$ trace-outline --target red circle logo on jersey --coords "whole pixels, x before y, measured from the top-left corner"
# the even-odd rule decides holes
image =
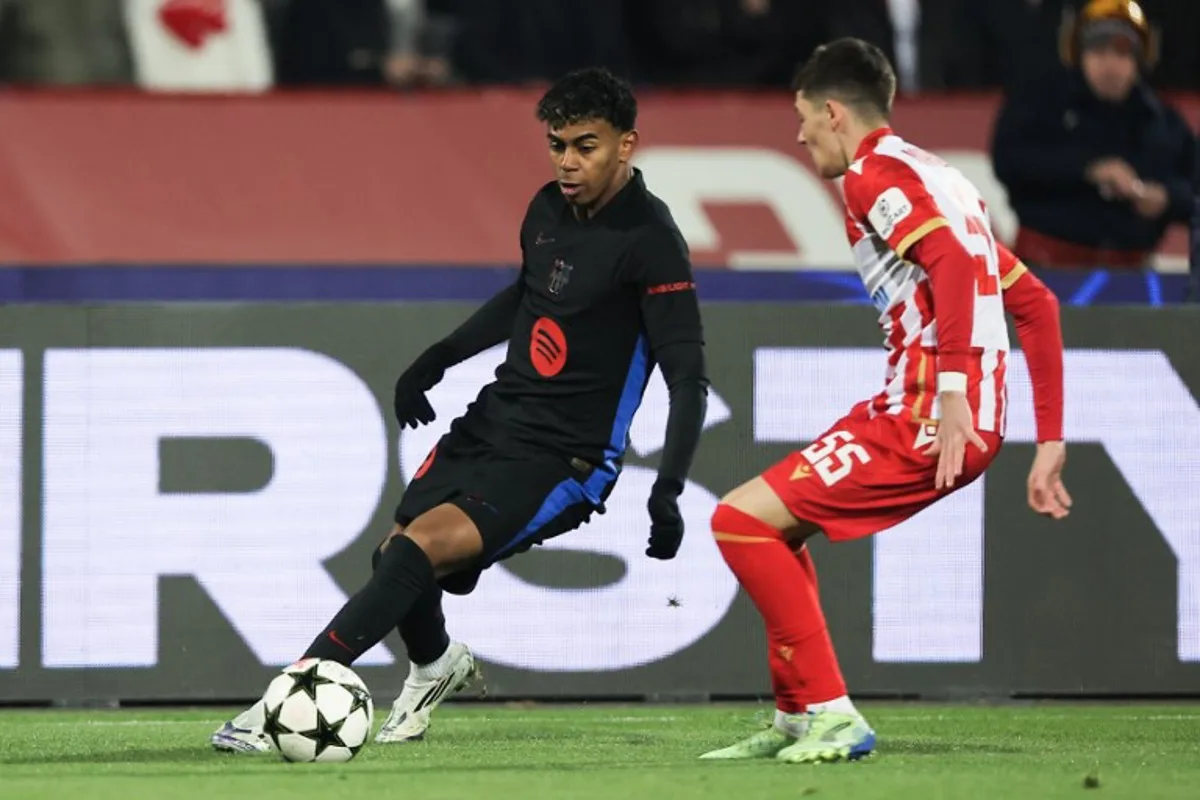
[[[543,317],[536,322],[532,330],[530,346],[530,356],[533,366],[540,375],[547,378],[557,375],[564,368],[567,358],[567,347],[565,335],[560,326],[551,319]]]

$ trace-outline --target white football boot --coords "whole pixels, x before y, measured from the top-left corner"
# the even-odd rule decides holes
[[[211,735],[210,742],[216,751],[235,753],[266,752],[273,748],[264,730],[265,712],[264,700],[260,700],[232,720],[227,722]]]
[[[433,664],[422,666],[412,664],[400,695],[394,702],[390,713],[375,738],[376,743],[393,743],[422,740],[429,726],[432,712],[447,698],[467,687],[476,676],[476,666],[472,651],[462,643],[452,642],[443,655]]]

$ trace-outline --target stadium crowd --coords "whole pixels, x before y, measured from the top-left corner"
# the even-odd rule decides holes
[[[1056,66],[1055,45],[1064,12],[1083,6],[1083,0],[649,0],[338,0],[34,0],[0,0],[0,80],[10,83],[55,84],[119,84],[137,81],[137,37],[130,29],[146,14],[167,20],[180,40],[195,48],[213,33],[261,35],[268,42],[276,83],[285,85],[499,83],[548,80],[579,66],[602,64],[642,82],[690,85],[778,86],[787,84],[794,66],[820,42],[849,34],[880,45],[897,66],[903,92],[1011,87]],[[1200,4],[1175,0],[1144,0],[1142,5],[1162,37],[1161,60],[1150,79],[1157,88],[1200,91]],[[248,13],[262,18],[262,26],[237,24]]]

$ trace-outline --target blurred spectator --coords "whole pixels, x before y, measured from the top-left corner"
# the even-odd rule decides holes
[[[626,4],[631,44],[636,54],[636,72],[638,79],[656,83],[696,85],[788,85],[797,62],[804,60],[825,37],[829,4],[805,4],[781,0],[632,0]]]
[[[574,69],[590,66],[604,66],[621,75],[628,72],[623,5],[616,0],[459,0],[455,5],[459,28],[456,38],[454,64],[467,81],[485,83],[516,83],[554,79]]]
[[[1193,182],[1193,212],[1191,228],[1190,257],[1190,298],[1192,302],[1200,303],[1200,144],[1198,144]]]
[[[922,90],[942,89],[946,86],[950,55],[954,46],[956,13],[959,0],[837,0],[831,4],[832,8],[828,39],[855,37],[869,41],[882,49],[896,69],[900,92],[910,94]]]
[[[444,39],[434,42],[440,49],[431,52],[425,0],[274,0],[276,6],[271,15],[275,30],[273,40],[278,84],[288,86],[325,86],[346,85],[377,86],[387,84],[404,87],[422,83],[445,83],[452,77]]]
[[[424,0],[388,0],[390,23],[390,50],[384,65],[384,79],[393,86],[404,87],[416,84],[439,85],[448,83],[453,76],[449,58],[453,29],[447,15],[434,13]]]
[[[122,0],[0,0],[0,81],[23,84],[87,85],[108,84],[130,84],[133,79],[133,69],[127,40]]]
[[[279,29],[276,38],[275,58],[277,83],[282,86],[313,85],[381,85],[383,81],[383,65],[389,50],[389,21],[384,0],[342,0],[333,4],[326,0],[286,0],[276,19]]]
[[[1140,75],[1154,62],[1153,36],[1140,8],[1131,0],[1094,0],[1064,27],[1064,60],[1073,69],[1060,80],[1048,79],[1010,94],[998,120],[992,147],[996,176],[1005,184],[1020,226],[1014,250],[1029,264],[1046,267],[1145,267],[1171,222],[1189,220],[1194,199],[1190,183],[1196,155],[1196,142],[1185,121],[1147,86]]]
[[[946,87],[956,89],[995,87],[1015,92],[1024,83],[1045,80],[1046,75],[1061,71],[1063,67],[1058,57],[1058,41],[1064,13],[1074,8],[1076,0],[969,0],[955,4]]]

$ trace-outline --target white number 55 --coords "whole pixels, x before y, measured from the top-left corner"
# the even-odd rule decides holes
[[[872,460],[865,448],[853,441],[853,435],[846,431],[834,431],[803,450],[802,455],[813,467],[815,472],[827,486],[831,486],[847,477],[852,470],[856,461],[860,464],[866,464]]]

